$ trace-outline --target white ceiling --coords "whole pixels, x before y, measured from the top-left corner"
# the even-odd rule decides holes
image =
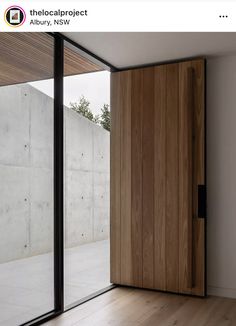
[[[158,32],[148,33],[138,32],[132,33],[128,32],[124,33],[104,32],[105,33],[97,32],[72,32],[68,33],[62,33],[113,65],[118,68],[147,64],[198,56],[209,56],[232,55],[236,54],[236,33],[217,33],[164,33]]]

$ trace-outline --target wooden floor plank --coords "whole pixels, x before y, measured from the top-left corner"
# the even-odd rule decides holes
[[[156,291],[152,291],[129,288],[118,287],[96,298],[65,313],[59,317],[43,325],[52,326],[70,326],[74,325],[89,326],[102,326],[106,325],[119,326],[154,326],[158,325],[165,326],[232,326],[236,325],[236,299],[222,298],[211,296],[207,298],[201,298],[164,293]]]

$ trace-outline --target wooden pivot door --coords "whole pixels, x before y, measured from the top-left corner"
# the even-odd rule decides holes
[[[116,284],[203,296],[205,295],[205,138],[205,112],[204,103],[205,75],[204,60],[196,60],[136,69],[112,73],[111,82],[111,282]]]

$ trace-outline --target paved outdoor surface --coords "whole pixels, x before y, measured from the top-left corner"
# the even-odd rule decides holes
[[[0,325],[9,326],[19,325],[53,309],[53,254],[45,254],[2,264],[0,264]],[[110,285],[109,278],[109,263],[109,240],[104,240],[65,250],[65,304],[68,305],[98,290]]]

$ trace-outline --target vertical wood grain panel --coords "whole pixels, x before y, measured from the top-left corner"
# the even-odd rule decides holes
[[[110,269],[111,277],[111,282],[117,284],[121,284],[120,270],[121,272],[121,261],[120,242],[121,238],[120,236],[121,232],[120,215],[121,202],[120,197],[121,192],[120,191],[121,165],[121,153],[120,130],[120,123],[121,125],[120,116],[120,73],[110,75],[111,77],[111,144],[110,151],[111,155],[110,190],[111,194],[110,219],[110,256],[111,264],[110,262],[111,270]]]
[[[154,288],[154,68],[148,68],[143,70],[143,96],[142,119],[142,192],[143,208],[142,206],[143,224],[143,235],[142,239],[143,245],[143,287],[148,288]]]
[[[142,236],[143,232],[142,207],[143,198],[142,189],[142,117],[143,95],[143,69],[132,70],[132,96],[131,94],[132,101],[131,118],[132,122],[131,133],[131,186],[132,190],[131,197],[132,225],[132,251],[133,285],[135,286],[142,287],[143,285],[142,279],[143,275],[142,271],[143,267],[142,246]]]
[[[178,228],[179,230],[178,207],[178,121],[179,117],[178,92],[178,64],[167,65],[167,107],[166,112],[167,116],[166,123],[166,197],[166,226],[165,235],[166,257],[166,290],[174,292],[178,292],[179,288],[179,275],[178,271],[179,265],[178,253],[179,243],[179,235]]]
[[[133,285],[132,270],[132,260],[131,225],[131,70],[126,72],[122,73],[120,81],[121,85],[120,100],[121,124],[121,194],[121,280],[122,284],[127,285]]]
[[[155,67],[155,98],[154,139],[154,212],[154,285],[155,289],[166,290],[166,262],[165,239],[166,202],[166,87],[167,89],[166,80],[166,65]]]
[[[192,288],[193,268],[192,259],[193,261],[193,250],[192,246],[193,240],[192,220],[193,216],[192,205],[192,158],[193,145],[192,142],[193,112],[194,108],[191,103],[192,99],[192,90],[193,86],[191,81],[193,76],[189,76],[189,69],[191,69],[191,62],[179,63],[179,291],[182,293],[191,293]]]
[[[171,64],[148,68],[131,70],[112,74],[111,96],[112,116],[111,150],[111,279],[113,283],[148,288],[152,288],[174,292],[204,295],[205,259],[204,255],[205,239],[205,223],[203,219],[197,217],[197,185],[205,184],[204,113],[204,60],[195,60],[176,64]]]
[[[195,168],[194,173],[194,184],[196,184],[194,189],[194,198],[196,198],[194,206],[194,222],[193,227],[194,239],[193,239],[195,279],[195,285],[192,290],[192,294],[200,295],[204,295],[205,287],[205,240],[205,220],[201,218],[197,218],[197,185],[205,184],[205,142],[204,144],[205,131],[204,92],[204,80],[205,76],[204,71],[204,60],[192,60],[192,66],[194,70],[194,100],[195,116],[194,120],[195,122],[194,126],[195,130],[194,153],[194,164]]]

